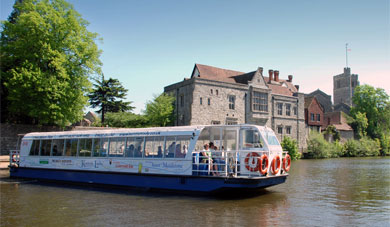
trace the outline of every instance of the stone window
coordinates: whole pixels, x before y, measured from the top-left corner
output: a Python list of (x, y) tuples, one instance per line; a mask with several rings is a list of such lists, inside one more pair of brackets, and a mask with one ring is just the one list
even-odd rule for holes
[(202, 97), (200, 97), (200, 105), (204, 104), (203, 103)]
[(315, 121), (315, 117), (314, 113), (310, 113), (310, 117), (311, 121)]
[(236, 118), (227, 118), (226, 121), (226, 125), (234, 125), (238, 124), (238, 119)]
[(210, 89), (211, 94), (213, 94), (213, 89)]
[(286, 104), (286, 115), (289, 116), (291, 115), (291, 104)]
[(184, 95), (180, 95), (180, 106), (183, 107), (184, 105)]
[(277, 114), (279, 115), (283, 115), (283, 103), (277, 103)]
[(277, 129), (278, 134), (282, 134), (283, 132), (283, 127), (282, 126), (278, 126)]
[(293, 114), (296, 115), (297, 115), (297, 109), (296, 105), (293, 109)]
[(208, 98), (208, 105), (211, 105), (211, 100), (212, 99)]
[(291, 134), (291, 126), (286, 126), (286, 134)]
[(252, 101), (253, 107), (252, 105), (253, 111), (269, 112), (268, 111), (268, 94), (266, 93), (256, 92), (254, 91), (252, 95)]
[(235, 96), (234, 95), (230, 95), (228, 96), (229, 102), (229, 108), (230, 110), (234, 110), (235, 108)]
[(321, 117), (320, 114), (316, 114), (317, 118), (317, 121), (320, 122), (321, 121)]
[(220, 125), (222, 123), (219, 121), (212, 121), (211, 124), (214, 125)]
[(219, 93), (217, 89), (216, 92), (217, 97)]

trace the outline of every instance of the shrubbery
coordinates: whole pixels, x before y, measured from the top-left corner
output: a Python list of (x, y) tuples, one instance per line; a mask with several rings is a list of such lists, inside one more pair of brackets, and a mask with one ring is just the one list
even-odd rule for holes
[(376, 156), (380, 155), (381, 146), (381, 142), (377, 139), (373, 140), (367, 137), (364, 137), (359, 140), (352, 139), (343, 144), (338, 141), (332, 142), (333, 143), (328, 142), (324, 139), (322, 134), (316, 132), (312, 132), (309, 137), (308, 143), (308, 147), (307, 152), (305, 156), (307, 158), (325, 158), (348, 157), (357, 157)]
[(298, 150), (298, 146), (297, 141), (289, 137), (284, 137), (282, 141), (281, 145), (284, 151), (288, 151), (288, 153), (291, 157), (292, 160), (296, 160), (300, 158), (301, 155)]

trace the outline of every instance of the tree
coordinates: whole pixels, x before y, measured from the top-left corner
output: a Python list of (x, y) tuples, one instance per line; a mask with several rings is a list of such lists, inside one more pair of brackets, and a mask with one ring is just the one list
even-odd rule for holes
[(146, 105), (146, 107), (145, 114), (149, 121), (152, 126), (161, 126), (166, 127), (164, 126), (172, 125), (174, 121), (174, 106), (175, 98), (172, 96), (165, 93), (162, 93), (162, 94), (158, 96), (154, 96), (154, 100), (150, 102), (150, 100)]
[(367, 135), (374, 139), (375, 138), (381, 138), (382, 133), (388, 134), (390, 129), (390, 100), (389, 96), (383, 89), (379, 88), (375, 88), (369, 85), (364, 85), (356, 87), (353, 99), (354, 106), (351, 109), (351, 116), (362, 125), (358, 126), (362, 129), (366, 128), (365, 127), (365, 123), (363, 117), (364, 113), (367, 120)]
[(101, 52), (95, 43), (98, 35), (90, 32), (86, 29), (88, 22), (81, 18), (80, 14), (74, 10), (72, 5), (62, 0), (24, 0), (15, 2), (14, 11), (7, 21), (2, 21), (2, 30), (0, 39), (1, 57), (1, 75), (2, 115), (2, 120), (27, 123), (44, 124), (55, 124), (63, 126), (81, 119), (83, 114), (83, 109), (88, 100), (85, 94), (90, 88), (88, 76), (94, 73), (99, 73), (101, 64), (99, 57)]
[(122, 112), (131, 111), (135, 107), (130, 106), (131, 102), (124, 102), (123, 99), (125, 99), (127, 90), (122, 85), (117, 79), (110, 78), (107, 80), (104, 79), (104, 75), (102, 75), (101, 81), (97, 80), (93, 90), (89, 95), (89, 99), (90, 105), (94, 108), (99, 107), (97, 112), (102, 114), (102, 124), (104, 124), (105, 117), (105, 113), (110, 112)]
[(281, 145), (284, 151), (288, 151), (288, 153), (291, 157), (292, 160), (296, 160), (300, 158), (300, 154), (298, 150), (298, 146), (297, 141), (287, 136), (283, 138)]
[(140, 128), (147, 127), (148, 125), (148, 121), (146, 117), (146, 116), (129, 112), (119, 112), (115, 113), (111, 112), (106, 113), (105, 122), (109, 127), (134, 128)]

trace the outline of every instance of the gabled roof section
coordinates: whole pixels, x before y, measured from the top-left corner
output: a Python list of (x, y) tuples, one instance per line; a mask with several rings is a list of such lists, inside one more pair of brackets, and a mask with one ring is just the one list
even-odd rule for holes
[[(262, 68), (259, 68), (255, 71), (250, 72), (246, 73), (238, 71), (231, 70), (219, 68), (211, 66), (199, 64), (195, 64), (191, 77), (191, 78), (196, 77), (211, 80), (223, 82), (243, 84), (248, 84), (252, 82), (254, 85), (267, 87), (271, 89), (272, 93), (287, 96), (291, 96), (298, 91), (296, 87), (290, 82), (286, 80), (279, 79), (279, 82), (273, 81), (269, 84), (269, 78), (262, 75)], [(258, 76), (262, 78), (258, 78), (260, 81), (254, 79)]]
[(211, 66), (204, 65), (200, 64), (195, 64), (195, 66), (193, 71), (192, 78), (194, 76), (194, 72), (198, 71), (198, 73), (197, 77), (206, 79), (219, 81), (232, 83), (236, 83), (234, 76), (242, 75), (246, 73), (242, 72), (236, 71), (231, 70), (223, 69)]
[(307, 109), (309, 108), (315, 97), (305, 97), (304, 104), (304, 108)]
[(320, 95), (325, 97), (331, 99), (331, 96), (327, 94), (319, 89), (318, 89), (304, 96), (309, 96), (311, 97), (316, 95)]

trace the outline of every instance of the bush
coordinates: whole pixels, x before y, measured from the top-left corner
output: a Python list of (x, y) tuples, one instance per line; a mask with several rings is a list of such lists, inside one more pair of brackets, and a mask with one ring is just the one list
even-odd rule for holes
[(321, 158), (328, 158), (332, 157), (332, 155), (330, 143), (325, 140), (322, 134), (314, 131), (310, 133), (308, 143), (307, 154), (307, 158), (316, 158), (314, 159)]
[(359, 140), (348, 140), (344, 145), (344, 147), (345, 151), (344, 156), (349, 157), (357, 157), (374, 156), (378, 156), (380, 153), (381, 145), (380, 147), (380, 143), (379, 139), (373, 140), (367, 137), (364, 137)]
[(296, 160), (299, 159), (301, 155), (298, 150), (298, 146), (297, 141), (289, 137), (284, 137), (282, 141), (281, 146), (282, 146), (284, 151), (288, 151), (288, 153), (291, 157), (292, 160)]

